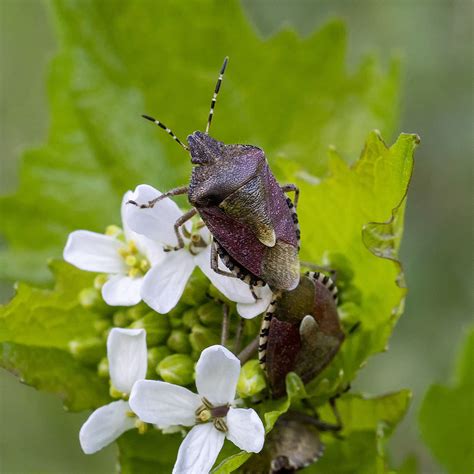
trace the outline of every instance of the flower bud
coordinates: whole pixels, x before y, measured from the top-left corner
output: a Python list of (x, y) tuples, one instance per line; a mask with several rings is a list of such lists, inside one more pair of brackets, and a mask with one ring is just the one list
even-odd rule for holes
[(74, 358), (86, 364), (96, 365), (106, 354), (106, 348), (104, 342), (101, 338), (97, 337), (93, 337), (87, 339), (77, 340), (73, 340), (69, 342), (69, 349)]
[(96, 319), (93, 324), (95, 331), (100, 335), (101, 335), (109, 329), (110, 325), (110, 321), (107, 319)]
[(213, 326), (222, 324), (223, 314), (223, 309), (222, 305), (217, 303), (213, 301), (210, 301), (200, 306), (197, 311), (200, 321), (207, 326)]
[(80, 291), (78, 296), (79, 302), (85, 309), (98, 310), (102, 309), (106, 306), (103, 300), (99, 290), (93, 287), (85, 288)]
[(100, 377), (105, 378), (109, 378), (109, 366), (107, 357), (103, 357), (100, 361), (97, 368), (97, 372)]
[(187, 333), (181, 330), (175, 329), (171, 333), (167, 340), (167, 346), (173, 351), (178, 353), (182, 353), (186, 354), (191, 352), (191, 345), (189, 341), (189, 338)]
[(219, 335), (210, 329), (205, 327), (201, 325), (195, 325), (192, 329), (191, 333), (189, 336), (189, 340), (194, 351), (199, 352), (212, 345), (219, 344), (220, 340)]
[(124, 310), (117, 310), (113, 315), (113, 325), (116, 327), (126, 327), (129, 323), (130, 325), (130, 319), (127, 314), (128, 313)]
[(188, 385), (193, 382), (194, 368), (194, 362), (189, 355), (181, 354), (174, 354), (164, 358), (158, 365), (157, 371), (162, 379), (167, 382), (180, 385)]
[(209, 288), (209, 283), (203, 275), (199, 274), (193, 273), (189, 279), (186, 286), (185, 290), (181, 298), (181, 302), (187, 305), (192, 306), (196, 306), (201, 304), (206, 301), (207, 296), (207, 292)]
[(101, 290), (103, 286), (107, 281), (108, 277), (106, 274), (100, 274), (96, 276), (94, 280), (94, 288), (98, 290)]
[(258, 360), (253, 359), (244, 364), (241, 370), (237, 386), (237, 391), (242, 398), (250, 397), (259, 393), (266, 387), (266, 383), (265, 376), (261, 368)]
[(152, 346), (158, 345), (164, 342), (170, 333), (169, 323), (166, 317), (164, 317), (153, 311), (151, 311), (142, 318), (132, 323), (129, 327), (137, 329), (141, 328), (145, 329), (147, 345)]
[(182, 321), (184, 326), (190, 329), (194, 326), (199, 323), (199, 317), (197, 312), (196, 309), (192, 308), (187, 310), (182, 314)]
[(150, 309), (147, 305), (142, 302), (140, 302), (140, 303), (127, 309), (126, 312), (127, 316), (133, 321), (136, 321), (141, 318), (150, 311)]
[(171, 310), (168, 314), (169, 321), (172, 328), (175, 329), (181, 328), (183, 325), (182, 317), (182, 313), (188, 307), (180, 302), (176, 307)]
[(157, 365), (167, 356), (171, 355), (171, 351), (168, 347), (164, 346), (157, 347), (153, 347), (147, 351), (148, 368), (147, 373), (147, 378), (156, 378), (157, 370)]

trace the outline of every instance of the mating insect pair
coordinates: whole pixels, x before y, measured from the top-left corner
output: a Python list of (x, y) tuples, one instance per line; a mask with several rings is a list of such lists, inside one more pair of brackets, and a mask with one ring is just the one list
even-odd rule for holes
[[(227, 145), (213, 138), (208, 134), (214, 112), (216, 101), (228, 60), (226, 57), (215, 88), (205, 133), (197, 131), (188, 136), (187, 146), (163, 123), (149, 116), (143, 116), (162, 128), (191, 155), (191, 162), (194, 166), (189, 186), (183, 186), (169, 191), (146, 203), (129, 202), (142, 208), (150, 208), (166, 197), (187, 194), (192, 209), (177, 220), (174, 226), (178, 244), (175, 250), (184, 247), (184, 242), (180, 229), (186, 222), (198, 213), (213, 236), (211, 251), (211, 266), (214, 271), (225, 276), (240, 278), (252, 287), (268, 284), (272, 290), (292, 290), (299, 284), (300, 270), (298, 255), (300, 234), (296, 210), (299, 191), (295, 184), (280, 186), (270, 170), (263, 150), (253, 145)], [(284, 195), (291, 191), (295, 193), (294, 203)], [(219, 256), (229, 271), (219, 269)]]

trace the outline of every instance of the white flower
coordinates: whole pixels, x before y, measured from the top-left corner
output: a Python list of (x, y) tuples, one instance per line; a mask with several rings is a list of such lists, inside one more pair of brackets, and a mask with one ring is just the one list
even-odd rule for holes
[[(135, 382), (145, 378), (147, 367), (146, 331), (142, 329), (127, 329), (113, 328), (109, 334), (107, 342), (107, 350), (110, 376), (113, 387), (125, 396), (129, 396)], [(134, 414), (128, 402), (124, 400), (118, 400), (95, 410), (81, 428), (79, 436), (81, 447), (86, 454), (91, 454), (98, 451), (113, 441), (126, 431), (137, 426), (138, 419)]]
[[(213, 270), (210, 265), (211, 247), (211, 236), (207, 228), (198, 225), (193, 227), (189, 220), (184, 226), (185, 232), (184, 239), (185, 247), (179, 250), (167, 252), (162, 260), (150, 270), (150, 274), (154, 276), (145, 281), (142, 288), (142, 298), (151, 308), (160, 313), (167, 313), (177, 304), (183, 292), (187, 282), (195, 267), (199, 267), (215, 287), (230, 300), (237, 302), (237, 309), (240, 315), (245, 318), (252, 318), (263, 312), (268, 306), (272, 297), (272, 293), (268, 286), (255, 288), (255, 292), (259, 299), (255, 301), (248, 285), (238, 279), (220, 275)], [(178, 243), (174, 230), (174, 224), (183, 214), (175, 202), (167, 197), (157, 203), (153, 208), (143, 209), (133, 205), (127, 206), (124, 219), (133, 231), (161, 244), (165, 247), (175, 247)], [(139, 185), (133, 195), (132, 200), (138, 203), (146, 203), (161, 195), (159, 191), (148, 185)]]
[[(75, 231), (70, 234), (63, 253), (64, 260), (83, 270), (110, 274), (109, 278), (102, 288), (102, 296), (107, 304), (113, 306), (130, 306), (141, 302), (141, 286), (153, 277), (148, 271), (150, 267), (160, 261), (164, 254), (162, 247), (148, 239), (131, 231), (126, 224), (123, 217), (127, 201), (131, 198), (132, 194), (129, 190), (125, 195), (122, 201), (122, 218), (124, 227), (123, 234), (119, 228), (112, 226), (108, 235), (101, 234), (84, 230)], [(148, 281), (149, 286), (154, 283)]]
[(249, 452), (258, 452), (262, 449), (264, 441), (264, 427), (256, 412), (252, 409), (233, 408), (231, 405), (234, 400), (236, 387), (240, 372), (240, 362), (232, 353), (222, 346), (217, 345), (206, 348), (202, 353), (196, 366), (196, 384), (199, 396), (183, 387), (159, 381), (141, 380), (134, 385), (130, 399), (130, 405), (135, 413), (144, 421), (164, 428), (175, 425), (193, 426), (180, 446), (176, 463), (173, 470), (174, 474), (204, 474), (210, 471), (222, 447), (226, 437), (242, 450)]

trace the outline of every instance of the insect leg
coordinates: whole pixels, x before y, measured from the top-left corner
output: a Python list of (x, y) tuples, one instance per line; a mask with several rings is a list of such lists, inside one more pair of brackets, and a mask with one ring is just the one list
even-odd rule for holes
[(293, 192), (294, 192), (294, 197), (293, 204), (296, 210), (298, 204), (299, 194), (299, 188), (294, 184), (287, 184), (282, 186), (281, 185), (281, 189), (284, 193)]
[(217, 96), (218, 95), (223, 78), (228, 61), (228, 57), (225, 57), (215, 88), (215, 90), (211, 101), (210, 112), (208, 118), (208, 120), (205, 133), (208, 134), (209, 132), (210, 127), (213, 115), (216, 102)]
[(216, 244), (214, 241), (211, 244), (211, 259), (210, 263), (212, 270), (221, 275), (234, 278), (239, 278), (234, 273), (225, 271), (220, 269), (218, 266), (218, 254)]
[(178, 242), (178, 246), (172, 247), (168, 247), (164, 249), (165, 252), (181, 250), (184, 246), (184, 241), (179, 229), (182, 226), (195, 215), (198, 211), (194, 208), (184, 214), (176, 221), (174, 225), (174, 229)]
[(161, 195), (145, 204), (140, 204), (133, 200), (129, 200), (126, 204), (131, 204), (137, 206), (141, 208), (152, 208), (160, 201), (168, 197), (180, 195), (188, 193), (188, 186), (184, 186), (175, 188), (162, 194)]

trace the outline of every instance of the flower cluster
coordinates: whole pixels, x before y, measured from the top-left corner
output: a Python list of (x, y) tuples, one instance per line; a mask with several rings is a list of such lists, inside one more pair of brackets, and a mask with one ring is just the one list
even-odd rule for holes
[[(134, 192), (127, 192), (121, 201), (122, 228), (111, 226), (102, 234), (81, 230), (71, 233), (64, 250), (64, 260), (83, 270), (100, 273), (99, 284), (103, 299), (108, 306), (131, 307), (117, 310), (113, 316), (114, 328), (104, 327), (107, 336), (107, 359), (99, 364), (99, 373), (105, 372), (110, 379), (111, 394), (116, 400), (94, 411), (80, 430), (80, 442), (85, 454), (95, 453), (127, 431), (136, 427), (141, 434), (151, 425), (165, 432), (181, 427), (182, 432), (190, 428), (181, 444), (173, 473), (205, 473), (210, 471), (226, 438), (246, 452), (260, 452), (264, 442), (264, 427), (257, 413), (244, 405), (244, 401), (235, 399), (239, 377), (246, 376), (246, 371), (241, 373), (240, 360), (225, 347), (214, 342), (213, 324), (221, 325), (224, 317), (222, 305), (212, 299), (202, 300), (202, 287), (198, 300), (202, 304), (198, 308), (186, 306), (186, 295), (196, 267), (211, 284), (224, 306), (235, 303), (233, 307), (240, 317), (250, 320), (265, 311), (272, 297), (271, 291), (267, 286), (256, 288), (252, 292), (247, 284), (238, 279), (218, 274), (210, 267), (212, 236), (200, 220), (188, 221), (182, 228), (184, 247), (177, 249), (178, 242), (174, 226), (183, 213), (171, 199), (164, 198), (151, 208), (142, 209), (132, 205), (127, 205), (127, 201), (146, 202), (156, 199), (162, 193), (147, 185), (139, 185)], [(187, 388), (194, 381), (197, 395)], [(234, 330), (242, 338), (243, 325)], [(244, 384), (246, 390), (238, 391), (249, 395), (248, 384)], [(234, 350), (238, 350), (239, 342), (235, 341)], [(166, 347), (160, 345), (165, 339)], [(147, 313), (144, 304), (150, 308)]]
[(226, 298), (237, 303), (237, 311), (243, 318), (252, 318), (262, 313), (268, 305), (272, 295), (269, 287), (255, 288), (258, 299), (254, 297), (248, 285), (238, 279), (221, 276), (210, 267), (211, 235), (201, 222), (186, 223), (184, 235), (185, 247), (175, 251), (167, 251), (178, 244), (173, 225), (183, 214), (174, 201), (168, 198), (163, 199), (150, 209), (140, 209), (135, 206), (127, 205), (127, 201), (147, 202), (160, 196), (161, 192), (147, 185), (139, 185), (134, 192), (127, 192), (123, 199), (121, 208), (123, 231), (116, 227), (109, 227), (105, 235), (83, 230), (76, 231), (70, 234), (64, 252), (64, 260), (83, 270), (108, 274), (108, 279), (102, 288), (102, 296), (107, 304), (113, 306), (130, 306), (136, 304), (142, 300), (158, 313), (166, 314), (176, 306), (195, 267), (199, 267), (212, 283)]

